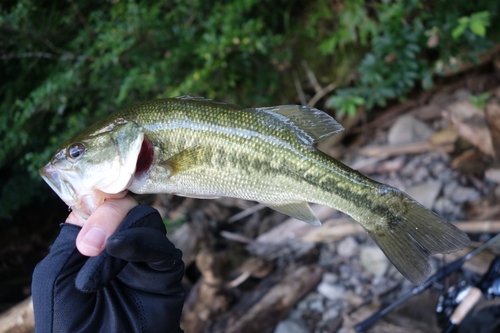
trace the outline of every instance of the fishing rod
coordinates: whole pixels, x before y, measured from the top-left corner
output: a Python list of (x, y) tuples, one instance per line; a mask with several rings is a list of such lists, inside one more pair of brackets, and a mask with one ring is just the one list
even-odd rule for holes
[(440, 269), (423, 284), (420, 286), (416, 286), (397, 300), (385, 308), (381, 310), (365, 320), (359, 323), (354, 327), (357, 332), (363, 332), (373, 325), (377, 321), (388, 313), (414, 296), (420, 294), (431, 286), (437, 281), (441, 280), (460, 268), (463, 264), (478, 254), (491, 246), (500, 240), (500, 233), (466, 255), (450, 263)]
[(487, 273), (483, 275), (480, 281), (473, 285), (469, 284), (464, 280), (458, 284), (451, 287), (448, 292), (440, 297), (436, 310), (438, 317), (438, 324), (441, 319), (443, 329), (441, 333), (450, 333), (455, 332), (457, 327), (460, 325), (467, 315), (482, 298), (491, 299), (497, 298), (500, 294), (500, 256), (497, 256), (491, 263)]

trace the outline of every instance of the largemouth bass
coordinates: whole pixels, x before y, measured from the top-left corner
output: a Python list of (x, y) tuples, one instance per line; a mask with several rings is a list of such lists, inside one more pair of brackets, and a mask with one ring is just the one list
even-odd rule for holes
[(50, 162), (39, 173), (68, 206), (84, 217), (88, 217), (107, 197), (127, 189), (135, 193), (171, 193), (183, 196), (200, 198), (233, 197), (260, 202), (273, 209), (313, 225), (321, 225), (307, 202), (322, 204), (345, 212), (359, 222), (401, 273), (414, 284), (422, 284), (430, 273), (429, 259), (432, 254), (461, 250), (469, 241), (466, 234), (399, 190), (374, 181), (318, 150), (313, 146), (318, 142), (344, 129), (331, 116), (315, 108), (292, 105), (257, 108), (244, 108), (195, 97), (184, 96), (176, 98), (156, 100), (132, 106), (115, 112), (61, 145)]

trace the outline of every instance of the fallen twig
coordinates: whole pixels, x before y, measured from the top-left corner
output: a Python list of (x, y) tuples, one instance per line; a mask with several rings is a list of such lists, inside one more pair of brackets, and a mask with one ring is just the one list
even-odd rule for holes
[(32, 298), (30, 297), (0, 315), (0, 333), (17, 333), (32, 332), (34, 329), (34, 322), (33, 305)]
[[(269, 329), (277, 325), (279, 321), (283, 318), (296, 303), (299, 299), (318, 284), (323, 273), (321, 267), (314, 265), (308, 266), (291, 266), (284, 272), (278, 272), (275, 280), (275, 284), (267, 288), (257, 288), (257, 298), (250, 295), (241, 299), (240, 302), (232, 312), (218, 320), (211, 331), (216, 332), (234, 333), (257, 332), (269, 331)], [(259, 291), (266, 291), (260, 294)]]
[(322, 86), (319, 83), (314, 73), (310, 68), (306, 60), (302, 59), (301, 64), (305, 71), (308, 78), (316, 93), (321, 92), (319, 91), (323, 90)]
[(323, 88), (319, 91), (311, 98), (307, 104), (308, 106), (313, 107), (314, 107), (317, 102), (327, 94), (335, 89), (338, 86), (334, 83), (331, 83), (324, 88)]
[(267, 206), (263, 204), (257, 204), (255, 205), (245, 209), (242, 211), (228, 218), (228, 223), (233, 223), (246, 217), (252, 214), (261, 210)]
[(307, 104), (304, 92), (299, 78), (296, 72), (294, 70), (292, 73), (294, 83), (298, 96), (299, 100), (302, 105), (307, 105)]
[(359, 151), (362, 155), (368, 156), (372, 156), (387, 157), (404, 154), (417, 154), (427, 152), (431, 150), (438, 151), (445, 153), (453, 152), (454, 148), (453, 144), (434, 145), (428, 141), (420, 141), (418, 142), (411, 143), (394, 146), (389, 145), (377, 146), (369, 146), (364, 148)]

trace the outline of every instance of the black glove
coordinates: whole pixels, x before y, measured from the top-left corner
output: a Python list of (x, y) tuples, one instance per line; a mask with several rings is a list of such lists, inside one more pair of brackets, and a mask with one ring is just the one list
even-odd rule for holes
[(184, 271), (184, 265), (181, 259), (182, 253), (165, 237), (166, 231), (161, 218), (157, 211), (150, 207), (139, 205), (131, 210), (115, 233), (108, 240), (106, 250), (98, 256), (90, 258), (79, 253), (75, 243), (80, 227), (65, 223), (61, 224), (61, 231), (50, 252), (36, 267), (33, 276), (32, 289), (36, 332), (173, 332), (180, 332), (180, 319), (185, 293), (181, 283)]

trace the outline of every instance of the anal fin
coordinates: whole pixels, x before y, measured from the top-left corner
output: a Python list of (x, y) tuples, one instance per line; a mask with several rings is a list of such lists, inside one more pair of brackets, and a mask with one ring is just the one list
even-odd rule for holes
[(321, 222), (317, 218), (314, 213), (309, 206), (307, 202), (303, 201), (298, 201), (296, 202), (274, 203), (263, 203), (268, 207), (294, 218), (305, 222), (310, 224), (314, 226), (321, 226)]

